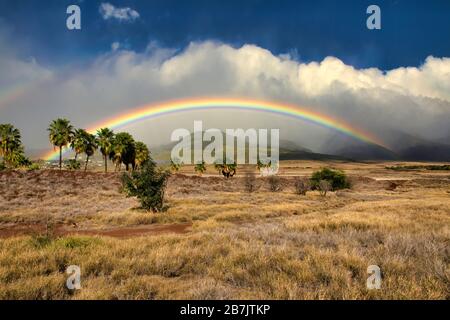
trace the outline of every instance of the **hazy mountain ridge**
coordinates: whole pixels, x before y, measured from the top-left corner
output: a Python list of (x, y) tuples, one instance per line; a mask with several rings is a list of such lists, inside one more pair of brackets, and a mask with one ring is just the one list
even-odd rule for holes
[[(450, 143), (440, 143), (441, 140), (445, 142), (444, 138), (436, 142), (432, 142), (425, 139), (401, 132), (397, 131), (392, 133), (393, 136), (392, 141), (397, 147), (392, 150), (373, 144), (357, 140), (351, 137), (340, 134), (334, 135), (318, 148), (319, 152), (303, 147), (294, 141), (285, 139), (280, 139), (280, 148), (279, 150), (280, 160), (381, 160), (429, 161), (450, 161)], [(171, 151), (178, 142), (174, 142), (149, 148), (154, 159), (160, 161), (169, 161)], [(34, 159), (38, 158), (48, 150), (32, 149), (26, 149), (27, 155)], [(101, 155), (98, 151), (92, 159), (101, 159)], [(212, 142), (209, 141), (203, 141), (203, 148)], [(191, 144), (193, 147), (193, 136), (191, 133)], [(224, 133), (224, 145), (226, 142), (226, 137)], [(66, 155), (69, 157), (73, 154), (71, 152)], [(244, 146), (248, 149), (248, 143)], [(84, 158), (81, 154), (80, 158)]]

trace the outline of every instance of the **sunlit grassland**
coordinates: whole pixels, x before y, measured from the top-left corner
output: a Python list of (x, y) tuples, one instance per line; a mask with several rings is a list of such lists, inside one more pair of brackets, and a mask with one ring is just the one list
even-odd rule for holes
[[(352, 189), (333, 192), (322, 198), (316, 190), (300, 197), (294, 193), (291, 180), (286, 178), (281, 192), (270, 192), (262, 178), (256, 193), (244, 192), (242, 176), (226, 181), (218, 177), (198, 177), (176, 176), (169, 182), (167, 212), (156, 214), (141, 212), (135, 200), (121, 195), (114, 175), (95, 174), (71, 178), (40, 174), (13, 179), (0, 177), (1, 197), (0, 218), (2, 227), (28, 223), (42, 224), (49, 221), (66, 225), (76, 223), (79, 228), (102, 228), (152, 224), (193, 223), (188, 233), (180, 234), (162, 234), (122, 239), (94, 236), (72, 236), (41, 238), (35, 235), (4, 238), (0, 240), (0, 299), (278, 299), (450, 299), (450, 182), (447, 176), (421, 172), (404, 180), (397, 171), (390, 176), (400, 181), (393, 191), (387, 182), (364, 179), (360, 177), (390, 175), (389, 171), (383, 172), (382, 165), (358, 171), (358, 164), (352, 164), (355, 174)], [(81, 290), (72, 292), (65, 288), (66, 267), (78, 264), (81, 268)], [(366, 286), (368, 265), (378, 265), (382, 272), (382, 285), (380, 290), (369, 290)], [(34, 196), (36, 189), (41, 198)]]

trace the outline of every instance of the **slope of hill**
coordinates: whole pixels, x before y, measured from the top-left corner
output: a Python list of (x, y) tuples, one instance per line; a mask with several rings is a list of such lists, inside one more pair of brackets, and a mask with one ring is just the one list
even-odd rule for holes
[[(320, 153), (316, 153), (307, 148), (297, 145), (294, 141), (280, 139), (280, 143), (279, 154), (280, 160), (324, 160), (328, 159), (333, 160), (349, 160), (345, 158), (337, 155), (324, 154)], [(162, 162), (166, 162), (170, 161), (170, 155), (173, 148), (178, 142), (171, 143), (151, 148), (152, 156), (155, 160)], [(248, 142), (245, 146), (246, 150), (245, 149), (246, 158), (248, 155)], [(203, 142), (203, 147), (204, 147), (211, 142)], [(194, 140), (191, 134), (191, 142)], [(224, 138), (224, 145), (226, 140)], [(236, 143), (235, 145), (235, 152), (236, 150)], [(194, 145), (191, 143), (191, 147)]]

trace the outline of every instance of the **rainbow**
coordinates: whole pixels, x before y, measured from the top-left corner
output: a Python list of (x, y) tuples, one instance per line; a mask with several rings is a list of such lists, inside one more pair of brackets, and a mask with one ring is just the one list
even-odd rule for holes
[(22, 85), (17, 85), (0, 91), (0, 109), (10, 104), (24, 94), (28, 88), (28, 85), (20, 84)]
[[(385, 148), (389, 149), (381, 140), (373, 135), (347, 123), (342, 120), (298, 106), (274, 102), (243, 99), (213, 98), (201, 98), (197, 99), (190, 99), (171, 101), (163, 103), (145, 105), (96, 123), (89, 127), (87, 131), (94, 134), (100, 128), (107, 127), (111, 129), (118, 129), (148, 119), (170, 114), (184, 112), (200, 110), (215, 110), (219, 109), (259, 111), (292, 117), (333, 129), (360, 140), (370, 143), (379, 145)], [(52, 150), (42, 156), (43, 159), (52, 160), (57, 159), (59, 155), (58, 150)]]

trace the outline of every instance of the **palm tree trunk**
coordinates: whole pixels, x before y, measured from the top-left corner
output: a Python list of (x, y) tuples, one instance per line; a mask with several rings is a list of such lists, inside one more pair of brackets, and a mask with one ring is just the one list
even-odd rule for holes
[(74, 158), (76, 162), (78, 154), (79, 153), (75, 153), (75, 158)]
[(85, 168), (84, 171), (86, 172), (87, 171), (87, 167), (89, 159), (89, 155), (87, 155), (85, 164)]
[(59, 159), (59, 169), (62, 170), (62, 146), (60, 146)]
[(105, 153), (104, 157), (104, 161), (105, 173), (107, 172), (107, 157)]

